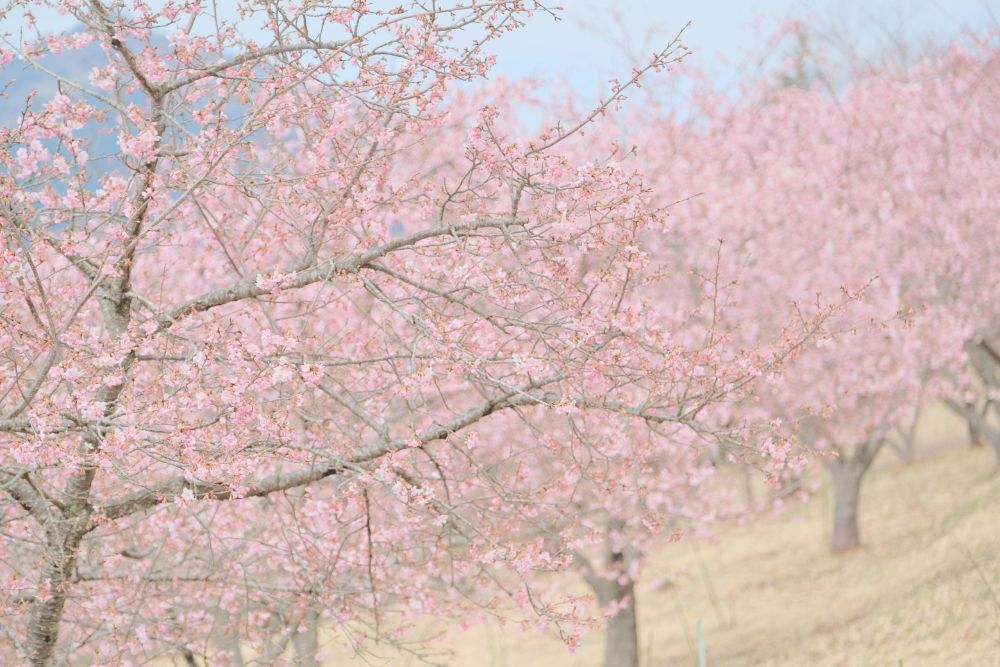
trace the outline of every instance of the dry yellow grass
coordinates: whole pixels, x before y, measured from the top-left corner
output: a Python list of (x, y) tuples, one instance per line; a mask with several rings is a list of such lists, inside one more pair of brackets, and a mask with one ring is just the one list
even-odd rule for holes
[[(993, 454), (987, 447), (969, 448), (964, 426), (940, 406), (929, 407), (918, 430), (918, 460), (903, 466), (889, 449), (883, 451), (862, 488), (861, 509), (862, 549), (837, 556), (827, 552), (830, 500), (825, 490), (779, 515), (719, 530), (712, 541), (687, 540), (663, 546), (649, 557), (638, 592), (641, 653), (644, 667), (696, 665), (694, 638), (697, 621), (703, 622), (709, 667), (781, 666), (796, 667), (925, 667), (1000, 666), (1000, 476), (993, 474)], [(600, 632), (590, 635), (574, 655), (555, 637), (541, 632), (482, 626), (463, 631), (454, 630), (438, 643), (435, 663), (458, 667), (588, 667), (600, 665), (603, 648)], [(422, 663), (377, 646), (365, 660), (353, 656), (336, 634), (324, 634), (321, 642), (328, 666), (384, 665), (412, 667)], [(560, 575), (568, 593), (587, 593), (579, 577)]]
[[(992, 475), (992, 451), (968, 447), (961, 426), (935, 406), (924, 419), (918, 442), (918, 461), (906, 467), (898, 463), (891, 451), (884, 451), (862, 490), (862, 550), (835, 556), (826, 552), (829, 500), (825, 491), (777, 516), (719, 531), (712, 542), (685, 541), (666, 546), (651, 556), (639, 589), (640, 639), (645, 666), (695, 665), (694, 636), (697, 620), (704, 622), (709, 667), (738, 666), (1000, 666), (1000, 478)], [(599, 665), (602, 646), (600, 634), (591, 635), (577, 653), (571, 655), (557, 639), (537, 632), (482, 627), (451, 634), (440, 648), (453, 652), (441, 662), (458, 667), (558, 667)], [(328, 637), (328, 665), (359, 664), (339, 652)], [(405, 657), (385, 655), (382, 663), (403, 666), (417, 664)], [(580, 586), (567, 578), (567, 586)]]

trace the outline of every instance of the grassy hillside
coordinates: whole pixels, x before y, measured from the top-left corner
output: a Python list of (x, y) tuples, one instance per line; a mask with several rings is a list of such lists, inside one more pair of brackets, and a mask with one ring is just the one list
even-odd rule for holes
[[(650, 559), (639, 593), (641, 641), (645, 665), (695, 665), (694, 631), (699, 618), (704, 624), (709, 666), (921, 666), (1000, 665), (1000, 477), (992, 476), (992, 451), (968, 447), (963, 430), (942, 409), (930, 409), (920, 431), (918, 461), (908, 466), (900, 465), (890, 450), (883, 451), (862, 492), (862, 550), (836, 556), (826, 553), (829, 499), (825, 491), (779, 516), (721, 530), (711, 542), (684, 541), (664, 547)], [(455, 653), (443, 663), (463, 667), (551, 667), (600, 665), (601, 636), (593, 635), (575, 655), (554, 638), (517, 629), (476, 628), (452, 634), (441, 648)], [(328, 665), (363, 664), (348, 660), (328, 643)], [(385, 665), (417, 664), (402, 657), (385, 655)]]
[[(796, 667), (920, 667), (1000, 666), (1000, 475), (994, 475), (992, 451), (968, 446), (964, 427), (938, 405), (926, 411), (918, 433), (918, 459), (903, 466), (889, 449), (883, 450), (862, 491), (861, 522), (863, 549), (836, 556), (827, 552), (830, 499), (825, 488), (806, 502), (793, 504), (784, 514), (718, 530), (713, 541), (686, 540), (665, 546), (651, 555), (639, 587), (640, 640), (644, 667), (695, 666), (695, 629), (699, 619), (704, 627), (709, 667), (781, 666)], [(603, 647), (600, 633), (591, 634), (574, 655), (556, 637), (511, 626), (452, 630), (436, 647), (435, 663), (460, 667), (598, 667)], [(410, 667), (423, 663), (376, 646), (366, 660), (352, 657), (342, 638), (328, 633), (321, 642), (328, 666), (383, 665)], [(566, 575), (562, 578), (566, 591), (588, 593), (578, 577)], [(176, 660), (156, 664), (183, 664)]]

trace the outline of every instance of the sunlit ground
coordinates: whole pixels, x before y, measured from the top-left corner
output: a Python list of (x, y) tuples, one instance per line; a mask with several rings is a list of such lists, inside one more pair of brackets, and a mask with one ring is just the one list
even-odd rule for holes
[[(695, 628), (700, 619), (704, 624), (709, 666), (779, 665), (786, 666), (883, 665), (925, 666), (1000, 665), (1000, 478), (992, 475), (993, 454), (988, 448), (970, 448), (963, 426), (943, 409), (933, 405), (924, 415), (918, 437), (918, 459), (911, 465), (902, 465), (890, 449), (883, 450), (862, 491), (863, 549), (843, 555), (830, 555), (826, 549), (829, 502), (824, 489), (806, 503), (793, 505), (781, 516), (719, 530), (713, 542), (688, 540), (665, 546), (650, 558), (639, 591), (640, 641), (644, 665), (696, 665)], [(556, 638), (515, 628), (480, 627), (453, 633), (439, 648), (453, 655), (439, 658), (444, 664), (473, 667), (548, 667), (601, 665), (602, 637), (592, 634), (573, 655)], [(337, 637), (325, 637), (326, 665), (361, 665), (337, 648)], [(382, 660), (367, 659), (375, 664), (416, 665), (416, 660), (376, 649)], [(566, 578), (566, 586), (585, 591), (574, 578)]]

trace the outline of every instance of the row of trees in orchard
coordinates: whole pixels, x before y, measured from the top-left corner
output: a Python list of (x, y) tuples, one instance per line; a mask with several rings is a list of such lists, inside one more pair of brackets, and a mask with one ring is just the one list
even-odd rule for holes
[[(193, 665), (319, 663), (318, 628), (333, 627), (360, 651), (377, 641), (421, 654), (420, 619), (518, 618), (557, 629), (571, 646), (586, 628), (608, 622), (607, 666), (638, 664), (634, 587), (648, 546), (734, 514), (736, 503), (712, 475), (723, 460), (753, 466), (775, 487), (801, 476), (809, 452), (830, 467), (838, 502), (833, 548), (856, 546), (859, 482), (881, 446), (910, 422), (923, 397), (945, 398), (1000, 450), (988, 413), (999, 388), (995, 283), (996, 52), (989, 42), (968, 42), (901, 72), (867, 71), (843, 91), (750, 82), (736, 96), (699, 89), (679, 116), (651, 101), (630, 108), (627, 98), (662, 79), (688, 52), (676, 39), (624, 77), (593, 107), (543, 103), (541, 131), (517, 122), (536, 91), (522, 82), (488, 82), (490, 43), (547, 8), (524, 0), (382, 3), (243, 1), (232, 16), (216, 15), (195, 1), (69, 0), (46, 3), (80, 22), (72, 32), (51, 35), (31, 15), (32, 2), (8, 2), (2, 14), (23, 21), (22, 34), (6, 37), (0, 56), (7, 80), (41, 72), (46, 87), (13, 103), (24, 111), (0, 133), (0, 506), (0, 655), (7, 664), (134, 664), (176, 655)], [(591, 585), (598, 605), (565, 595), (536, 572), (575, 570)], [(100, 61), (82, 77), (69, 68), (83, 53)]]
[[(817, 340), (756, 397), (764, 412), (777, 418), (829, 468), (835, 501), (831, 548), (842, 551), (859, 545), (857, 510), (860, 481), (883, 445), (912, 439), (914, 423), (924, 401), (941, 397), (970, 420), (970, 429), (996, 444), (988, 416), (995, 376), (998, 303), (993, 286), (998, 247), (993, 229), (997, 218), (995, 116), (997, 54), (993, 41), (970, 38), (898, 72), (876, 69), (856, 73), (850, 85), (832, 90), (820, 74), (792, 86), (773, 86), (768, 78), (748, 83), (735, 95), (702, 90), (695, 97), (697, 110), (682, 117), (661, 113), (634, 134), (638, 145), (658, 147), (643, 156), (662, 202), (698, 195), (673, 207), (672, 249), (681, 265), (694, 248), (720, 248), (729, 297), (721, 316), (738, 322), (741, 345), (752, 346), (783, 321), (788, 302), (807, 315), (814, 298), (843, 289), (858, 290), (859, 298), (838, 316), (831, 337)], [(702, 257), (689, 262), (695, 271)]]
[[(708, 91), (696, 96), (698, 106), (682, 120), (664, 113), (636, 133), (637, 144), (662, 148), (645, 157), (663, 202), (701, 193), (673, 208), (674, 250), (680, 258), (692, 248), (721, 245), (730, 288), (724, 315), (740, 323), (741, 344), (752, 346), (785, 318), (782, 309), (790, 300), (807, 313), (810, 301), (841, 289), (859, 290), (859, 298), (837, 317), (832, 336), (817, 340), (757, 396), (764, 411), (783, 421), (798, 440), (819, 455), (829, 469), (835, 501), (831, 549), (844, 550), (859, 546), (857, 510), (860, 482), (880, 449), (888, 443), (912, 445), (913, 429), (924, 401), (942, 398), (969, 421), (971, 431), (996, 446), (996, 431), (990, 419), (997, 375), (996, 337), (1000, 304), (994, 290), (998, 248), (994, 222), (998, 219), (996, 117), (998, 54), (994, 40), (972, 37), (900, 70), (872, 69), (855, 73), (851, 84), (834, 90), (820, 73), (790, 86), (770, 86), (767, 79), (750, 82), (733, 97)], [(822, 59), (806, 51), (799, 56)]]

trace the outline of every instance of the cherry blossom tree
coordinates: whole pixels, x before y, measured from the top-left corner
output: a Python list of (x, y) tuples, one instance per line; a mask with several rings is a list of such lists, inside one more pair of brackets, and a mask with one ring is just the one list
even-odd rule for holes
[[(665, 223), (637, 170), (589, 150), (584, 135), (651, 71), (664, 68), (685, 53), (675, 41), (614, 87), (593, 110), (526, 138), (506, 131), (498, 108), (456, 103), (456, 88), (489, 72), (487, 44), (545, 7), (514, 0), (391, 7), (281, 2), (241, 2), (234, 17), (212, 15), (199, 2), (94, 1), (47, 3), (76, 17), (81, 29), (53, 35), (33, 19), (28, 2), (9, 2), (4, 16), (22, 16), (25, 34), (7, 37), (0, 59), (14, 77), (21, 67), (45, 74), (55, 89), (20, 101), (18, 122), (2, 130), (0, 330), (4, 384), (0, 388), (0, 485), (3, 489), (3, 655), (35, 665), (50, 665), (72, 656), (107, 665), (172, 654), (238, 664), (245, 649), (264, 662), (279, 662), (291, 645), (305, 664), (316, 660), (316, 627), (333, 624), (354, 642), (394, 640), (425, 615), (482, 616), (510, 602), (534, 619), (580, 624), (575, 601), (539, 598), (526, 573), (569, 566), (589, 515), (565, 510), (583, 483), (594, 498), (615, 498), (658, 477), (693, 480), (688, 464), (650, 466), (607, 439), (620, 425), (660, 443), (674, 430), (712, 435), (701, 414), (757, 378), (753, 355), (775, 362), (772, 351), (719, 355), (720, 344), (691, 346), (635, 294), (635, 285), (653, 273), (640, 246)], [(538, 538), (526, 520), (558, 507), (563, 526)], [(87, 51), (101, 60), (82, 78), (61, 67)], [(598, 476), (581, 467), (588, 456), (604, 468)], [(571, 446), (552, 439), (571, 427)]]
[(666, 113), (635, 135), (636, 144), (661, 147), (662, 165), (649, 169), (664, 202), (702, 193), (674, 210), (678, 235), (671, 238), (676, 257), (721, 240), (736, 259), (726, 277), (736, 285), (723, 316), (738, 320), (748, 345), (785, 318), (781, 308), (791, 300), (807, 316), (817, 295), (823, 298), (844, 290), (861, 294), (858, 305), (842, 312), (826, 337), (801, 354), (759, 397), (757, 407), (786, 422), (790, 434), (827, 453), (834, 497), (833, 550), (858, 546), (858, 502), (861, 480), (890, 434), (911, 424), (924, 396), (947, 397), (966, 392), (964, 347), (996, 322), (996, 301), (989, 287), (997, 261), (993, 235), (984, 230), (993, 216), (982, 194), (992, 189), (988, 121), (996, 97), (990, 81), (997, 54), (988, 41), (973, 40), (900, 71), (869, 70), (841, 89), (802, 81), (793, 86), (774, 87), (769, 76), (747, 83), (736, 96), (699, 88), (699, 110), (682, 121)]
[[(716, 262), (706, 269), (703, 300), (674, 309), (662, 307), (660, 295), (675, 283), (670, 267), (653, 267), (644, 248), (656, 249), (664, 232), (658, 228), (638, 236), (628, 269), (638, 278), (616, 296), (617, 325), (640, 334), (645, 349), (670, 350), (674, 382), (665, 388), (666, 405), (684, 418), (664, 421), (626, 407), (613, 415), (588, 409), (589, 402), (578, 400), (541, 420), (524, 420), (488, 434), (476, 433), (476, 448), (507, 452), (506, 458), (529, 461), (510, 482), (493, 473), (479, 497), (490, 498), (491, 511), (519, 519), (505, 526), (508, 539), (515, 536), (520, 544), (542, 544), (547, 552), (566, 554), (596, 594), (600, 614), (578, 616), (566, 638), (572, 647), (581, 631), (606, 620), (605, 666), (636, 665), (639, 653), (634, 589), (646, 550), (654, 545), (678, 539), (686, 529), (697, 531), (728, 513), (727, 494), (708, 483), (719, 455), (752, 460), (776, 479), (804, 466), (802, 454), (790, 456), (790, 442), (777, 445), (771, 437), (772, 423), (733, 418), (732, 406), (750, 396), (762, 376), (776, 373), (807, 341), (822, 335), (824, 323), (841, 305), (820, 309), (812, 319), (791, 321), (777, 336), (750, 349), (737, 345), (718, 322), (719, 295), (725, 288), (714, 286)], [(599, 155), (602, 163), (617, 171), (638, 159), (614, 140), (621, 128), (608, 123), (588, 127), (588, 142), (571, 142), (564, 149), (580, 163)], [(532, 83), (501, 82), (474, 92), (476, 102), (486, 101), (503, 118), (531, 106), (540, 113), (553, 108)], [(446, 148), (458, 141), (452, 125), (439, 128), (419, 161), (439, 173), (448, 173), (453, 158)], [(586, 115), (565, 98), (553, 113), (569, 119)], [(592, 258), (581, 254), (573, 265), (581, 278), (592, 270)], [(620, 378), (607, 374), (591, 380), (613, 393)], [(470, 101), (460, 95), (452, 102), (457, 107)], [(520, 451), (510, 449), (513, 439)]]
[[(710, 456), (747, 457), (777, 478), (802, 466), (791, 438), (831, 451), (838, 511), (835, 547), (856, 544), (859, 481), (889, 431), (913, 410), (916, 386), (941, 395), (961, 384), (966, 348), (998, 330), (983, 279), (996, 264), (988, 231), (991, 151), (978, 148), (993, 129), (984, 80), (993, 51), (960, 50), (897, 75), (872, 74), (840, 98), (815, 90), (748, 86), (740, 103), (705, 93), (696, 120), (681, 122), (644, 107), (642, 121), (614, 125), (619, 106), (643, 79), (685, 55), (676, 39), (620, 81), (590, 110), (557, 107), (535, 133), (516, 122), (516, 107), (528, 93), (513, 84), (494, 100), (474, 86), (490, 71), (489, 44), (546, 7), (519, 0), (400, 4), (243, 1), (228, 18), (191, 1), (46, 2), (77, 18), (81, 29), (54, 35), (33, 19), (29, 2), (9, 2), (2, 14), (23, 17), (23, 34), (6, 36), (0, 61), (11, 78), (29, 70), (45, 76), (51, 88), (17, 101), (18, 120), (0, 131), (0, 443), (3, 657), (44, 666), (73, 657), (111, 665), (170, 655), (239, 665), (247, 651), (262, 663), (316, 663), (318, 627), (334, 626), (361, 651), (369, 640), (400, 642), (425, 615), (468, 620), (503, 613), (558, 628), (570, 644), (593, 618), (582, 603), (532, 581), (534, 571), (581, 567), (611, 624), (607, 665), (636, 663), (634, 584), (643, 551), (657, 533), (713, 519), (720, 505), (704, 486)], [(87, 53), (100, 59), (83, 77), (66, 67)], [(632, 138), (653, 150), (623, 150)]]

